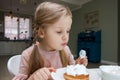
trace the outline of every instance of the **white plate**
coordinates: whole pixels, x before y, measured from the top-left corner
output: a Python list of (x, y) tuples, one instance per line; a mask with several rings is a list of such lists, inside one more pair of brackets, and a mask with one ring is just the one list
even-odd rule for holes
[(65, 80), (63, 74), (65, 73), (65, 69), (67, 68), (59, 68), (61, 69), (57, 69), (56, 72), (52, 72), (51, 75), (53, 79), (54, 80)]
[[(93, 69), (87, 69), (89, 74), (90, 80), (101, 80), (101, 71), (97, 68)], [(65, 73), (66, 69), (67, 68), (60, 68), (59, 70), (58, 68), (56, 72), (52, 72), (51, 75), (53, 79), (54, 80), (65, 80), (63, 74)]]

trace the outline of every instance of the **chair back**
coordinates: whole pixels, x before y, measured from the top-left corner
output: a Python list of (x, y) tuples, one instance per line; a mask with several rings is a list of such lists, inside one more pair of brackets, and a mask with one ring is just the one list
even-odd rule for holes
[(9, 70), (10, 74), (15, 75), (17, 75), (19, 71), (19, 67), (21, 58), (21, 55), (15, 55), (11, 57), (10, 57), (7, 64), (8, 72)]

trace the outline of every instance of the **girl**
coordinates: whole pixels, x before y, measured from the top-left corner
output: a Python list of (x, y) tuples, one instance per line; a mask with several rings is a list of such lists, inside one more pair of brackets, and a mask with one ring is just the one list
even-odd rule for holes
[(51, 79), (50, 73), (56, 69), (60, 68), (65, 67), (68, 65), (72, 65), (77, 63), (79, 64), (83, 63), (86, 67), (87, 65), (87, 58), (82, 59), (82, 60), (79, 58), (75, 61), (72, 54), (71, 53), (69, 48), (67, 45), (69, 38), (69, 33), (71, 28), (72, 20), (72, 15), (70, 10), (69, 9), (69, 8), (59, 4), (50, 2), (43, 2), (38, 6), (36, 10), (35, 15), (34, 36), (34, 45), (23, 51), (21, 59), (19, 74), (12, 79), (15, 80), (46, 80)]

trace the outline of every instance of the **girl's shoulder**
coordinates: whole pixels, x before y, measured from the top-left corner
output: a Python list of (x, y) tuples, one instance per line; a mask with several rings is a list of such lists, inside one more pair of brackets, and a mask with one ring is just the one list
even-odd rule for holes
[(31, 45), (31, 46), (27, 48), (22, 52), (22, 56), (29, 56), (31, 54), (34, 47), (34, 45)]

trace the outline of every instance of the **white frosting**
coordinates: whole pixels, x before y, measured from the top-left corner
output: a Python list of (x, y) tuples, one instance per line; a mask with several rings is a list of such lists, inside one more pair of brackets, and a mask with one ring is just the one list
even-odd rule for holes
[(80, 65), (78, 64), (76, 65), (71, 65), (67, 66), (66, 71), (67, 74), (70, 75), (74, 75), (72, 76), (78, 75), (85, 74), (83, 75), (88, 75), (86, 67), (84, 65)]

